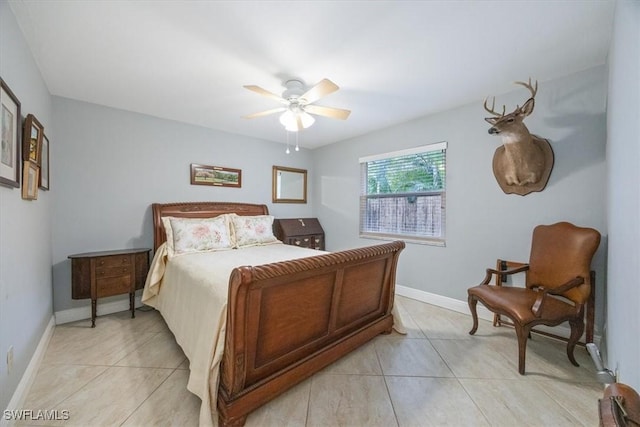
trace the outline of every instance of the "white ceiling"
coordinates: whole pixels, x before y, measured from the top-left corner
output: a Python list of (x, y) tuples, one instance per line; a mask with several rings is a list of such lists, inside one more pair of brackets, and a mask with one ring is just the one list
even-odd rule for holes
[(300, 145), (312, 148), (354, 137), (415, 118), (513, 90), (513, 81), (532, 77), (540, 82), (605, 63), (612, 30), (614, 2), (609, 0), (483, 1), (130, 1), (10, 0), (10, 4), (24, 33), (51, 94), (282, 143), (286, 134), (276, 115), (248, 120), (241, 116), (280, 106), (277, 102), (242, 88), (250, 83), (281, 95), (284, 81), (295, 76), (310, 86), (327, 77), (342, 88), (316, 104), (353, 110), (347, 121), (318, 117), (314, 125), (300, 134)]

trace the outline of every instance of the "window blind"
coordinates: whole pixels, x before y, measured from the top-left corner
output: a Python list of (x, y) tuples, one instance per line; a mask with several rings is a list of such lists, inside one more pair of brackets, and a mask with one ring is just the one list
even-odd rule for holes
[(444, 245), (445, 240), (446, 172), (446, 142), (434, 144), (361, 158), (360, 236), (387, 239), (398, 239), (438, 245)]

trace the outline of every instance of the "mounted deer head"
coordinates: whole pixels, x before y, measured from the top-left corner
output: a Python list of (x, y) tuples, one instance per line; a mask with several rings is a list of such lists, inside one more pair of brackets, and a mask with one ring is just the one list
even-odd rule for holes
[(518, 81), (514, 83), (526, 87), (530, 92), (531, 96), (521, 107), (517, 106), (513, 112), (506, 114), (506, 106), (503, 105), (502, 113), (495, 112), (495, 96), (490, 109), (487, 104), (487, 98), (484, 102), (484, 109), (495, 117), (484, 118), (492, 127), (488, 130), (489, 134), (500, 135), (503, 145), (496, 150), (493, 163), (494, 173), (498, 182), (505, 193), (515, 193), (523, 195), (533, 191), (541, 191), (546, 185), (553, 163), (553, 153), (548, 141), (532, 135), (522, 121), (533, 112), (538, 85), (536, 80), (535, 88), (529, 77), (528, 83)]
[(518, 81), (514, 83), (524, 86), (529, 89), (531, 93), (531, 97), (526, 101), (522, 107), (517, 106), (515, 110), (505, 116), (506, 107), (504, 104), (502, 114), (495, 112), (495, 97), (493, 97), (492, 106), (490, 110), (487, 105), (487, 98), (484, 103), (485, 110), (497, 117), (484, 118), (487, 122), (493, 125), (489, 130), (489, 134), (503, 134), (503, 136), (512, 135), (516, 137), (523, 135), (529, 135), (529, 132), (523, 122), (524, 118), (531, 114), (533, 111), (535, 103), (534, 99), (537, 92), (537, 80), (534, 88), (531, 84), (531, 78), (528, 83)]

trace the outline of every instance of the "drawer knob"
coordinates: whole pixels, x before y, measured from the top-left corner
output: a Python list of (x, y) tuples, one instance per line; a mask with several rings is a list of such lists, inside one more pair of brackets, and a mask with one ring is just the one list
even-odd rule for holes
[(294, 243), (296, 244), (294, 245), (300, 245), (301, 242), (298, 240), (297, 239)]
[(126, 273), (128, 271), (127, 268), (123, 268), (123, 272)]
[(100, 263), (100, 265), (104, 265), (104, 260), (101, 260)]
[(99, 271), (98, 275), (99, 274), (100, 275), (104, 275), (104, 271), (103, 270)]
[(305, 238), (304, 241), (307, 242), (309, 241), (309, 238)]

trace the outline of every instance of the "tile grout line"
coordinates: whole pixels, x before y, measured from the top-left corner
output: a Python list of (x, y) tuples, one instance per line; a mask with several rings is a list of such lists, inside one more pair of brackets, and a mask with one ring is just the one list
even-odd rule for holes
[(313, 384), (315, 377), (316, 376), (311, 376), (309, 379), (310, 383), (309, 388), (307, 399), (307, 408), (305, 420), (305, 427), (309, 425), (310, 420), (311, 402), (311, 397)]
[[(569, 414), (569, 416), (578, 422), (578, 423), (583, 425), (573, 414), (571, 411), (562, 404), (557, 401), (552, 395), (547, 392), (547, 388), (542, 386), (543, 385), (539, 384), (541, 381), (536, 380), (532, 380), (537, 383), (538, 383), (544, 394), (546, 394), (549, 398), (553, 400), (553, 402)], [(574, 384), (581, 384), (578, 382), (574, 382)]]
[(135, 351), (143, 347), (144, 345), (152, 340), (162, 333), (163, 332), (156, 332), (155, 334), (151, 336), (146, 340), (142, 342), (138, 345), (133, 348), (127, 353), (122, 357), (115, 362), (112, 366), (118, 366), (117, 364)]
[[(148, 395), (136, 408), (132, 410), (130, 414), (119, 424), (119, 426), (123, 426), (128, 420), (131, 416), (135, 414), (146, 401), (165, 383), (178, 369), (177, 367), (172, 370), (172, 371), (164, 380), (160, 382), (156, 388), (150, 393)], [(157, 369), (155, 368), (141, 368), (144, 369)]]
[(106, 374), (110, 367), (106, 367), (106, 369), (88, 381), (81, 387), (79, 388), (74, 392), (68, 395), (67, 397), (60, 401), (58, 405), (61, 405), (72, 397), (76, 395), (86, 388), (87, 386), (95, 381), (99, 378)]
[[(384, 382), (386, 391), (388, 396), (397, 426), (401, 425), (400, 424), (397, 413), (390, 390), (389, 391), (389, 386), (387, 382), (387, 378), (385, 374), (384, 369), (380, 360), (380, 355), (376, 343), (374, 343), (373, 348), (376, 355), (376, 359)], [(413, 322), (413, 318), (409, 315), (409, 316)], [(405, 334), (406, 335), (409, 333)]]
[(462, 382), (459, 380), (461, 379), (456, 377), (456, 380), (460, 385), (466, 394), (483, 416), (487, 423), (487, 425), (491, 426), (493, 425), (490, 420), (488, 416), (483, 409), (473, 397), (469, 392)]

